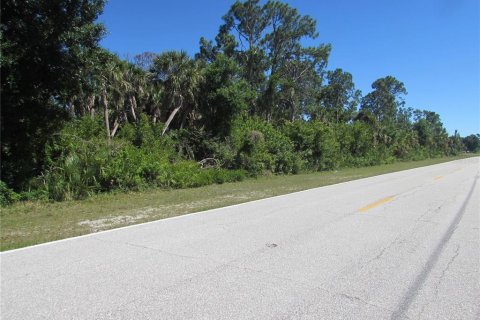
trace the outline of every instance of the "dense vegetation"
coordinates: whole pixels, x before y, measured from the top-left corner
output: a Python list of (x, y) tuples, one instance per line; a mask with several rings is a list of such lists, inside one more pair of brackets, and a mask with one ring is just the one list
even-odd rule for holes
[(127, 62), (97, 45), (106, 30), (96, 21), (104, 6), (104, 0), (35, 0), (24, 2), (8, 0), (1, 3), (1, 120), (1, 203), (6, 204), (19, 199), (46, 198), (57, 200), (78, 199), (94, 193), (112, 190), (134, 190), (150, 187), (182, 188), (240, 180), (247, 176), (271, 173), (293, 173), (310, 170), (329, 170), (343, 167), (371, 165), (409, 159), (420, 159), (480, 150), (479, 134), (461, 138), (457, 133), (449, 137), (436, 112), (410, 109), (405, 102), (407, 91), (403, 83), (391, 75), (373, 81), (372, 91), (364, 95), (355, 88), (352, 75), (343, 69), (327, 70), (331, 45), (322, 43), (309, 47), (303, 45), (305, 39), (317, 39), (316, 21), (286, 4), (276, 1), (261, 3), (257, 0), (236, 1), (226, 14), (214, 40), (200, 39), (199, 51), (193, 58), (182, 51), (140, 54)]

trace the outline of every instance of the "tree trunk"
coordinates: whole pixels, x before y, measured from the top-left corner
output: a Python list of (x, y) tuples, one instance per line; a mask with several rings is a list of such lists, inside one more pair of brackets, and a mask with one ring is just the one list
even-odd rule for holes
[(155, 105), (153, 113), (153, 124), (155, 125), (157, 121), (160, 116), (160, 110), (158, 105)]
[(137, 106), (135, 97), (133, 94), (130, 98), (130, 106), (132, 115), (135, 122), (137, 121), (137, 119), (135, 111), (136, 106)]
[(296, 112), (295, 100), (294, 99), (295, 93), (295, 89), (293, 88), (291, 88), (290, 92), (290, 96), (291, 112), (291, 121), (293, 121), (295, 120)]
[(168, 129), (173, 119), (176, 114), (181, 108), (183, 104), (183, 97), (181, 96), (180, 95), (179, 100), (178, 107), (174, 109), (167, 120), (165, 124), (165, 126), (162, 132), (162, 134), (163, 136)]
[(165, 124), (165, 126), (162, 132), (162, 134), (163, 136), (168, 129), (171, 122), (178, 111), (180, 110), (181, 106), (180, 104), (178, 107), (174, 109), (167, 120)]
[(272, 79), (270, 79), (267, 89), (265, 93), (266, 97), (265, 102), (265, 114), (267, 123), (270, 123), (272, 116), (273, 112), (274, 98), (274, 84)]
[(86, 104), (87, 110), (91, 117), (93, 119), (95, 115), (94, 102), (95, 104), (95, 97), (93, 94), (89, 96), (88, 95)]
[(114, 137), (119, 127), (120, 121), (118, 121), (118, 117), (117, 119), (115, 119), (111, 135), (112, 139)]
[(75, 105), (73, 99), (69, 106), (69, 113), (71, 118), (74, 119), (75, 117)]
[(188, 110), (187, 110), (184, 112), (180, 126), (180, 129), (183, 129), (185, 124), (188, 113), (192, 112), (191, 111), (190, 109)]
[(106, 89), (103, 89), (101, 98), (104, 109), (105, 126), (106, 128), (108, 140), (110, 141), (111, 137), (110, 127), (109, 120), (109, 116), (108, 103), (106, 95)]
[[(339, 121), (339, 114), (340, 108), (339, 97), (337, 94), (337, 100), (335, 110), (336, 108), (336, 122), (338, 125)], [(343, 107), (342, 108), (343, 110)]]

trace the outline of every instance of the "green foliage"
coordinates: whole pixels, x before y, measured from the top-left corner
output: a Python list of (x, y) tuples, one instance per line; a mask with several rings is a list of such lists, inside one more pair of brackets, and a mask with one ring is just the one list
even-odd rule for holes
[(102, 130), (102, 123), (96, 119), (85, 118), (70, 123), (47, 145), (48, 166), (41, 178), (33, 182), (42, 187), (50, 199), (59, 200), (80, 199), (101, 191), (120, 190), (140, 190), (148, 187), (179, 188), (196, 187), (214, 183), (222, 183), (243, 180), (244, 174), (240, 171), (232, 171), (216, 168), (202, 169), (196, 161), (182, 160), (175, 150), (175, 144), (170, 136), (162, 136), (156, 127), (144, 122), (134, 125), (127, 125), (119, 134), (118, 139), (111, 141), (96, 134)]
[(335, 69), (337, 70), (327, 72), (328, 85), (324, 86), (320, 91), (321, 108), (314, 108), (311, 112), (310, 116), (314, 119), (318, 119), (323, 121), (335, 123), (344, 123), (353, 119), (361, 94), (359, 90), (356, 90), (351, 74), (340, 69)]
[(163, 132), (167, 130), (177, 114), (179, 115), (178, 127), (183, 128), (188, 120), (191, 124), (195, 118), (200, 86), (200, 82), (203, 81), (203, 70), (197, 61), (189, 58), (186, 52), (182, 51), (178, 52), (174, 51), (168, 51), (157, 56), (153, 62), (152, 70), (151, 70), (154, 80), (162, 85), (164, 89), (163, 104), (167, 111), (164, 115), (165, 125)]
[(476, 152), (480, 151), (480, 135), (478, 134), (472, 134), (462, 139), (466, 149), (467, 150), (470, 152)]
[(86, 67), (98, 48), (98, 42), (105, 31), (103, 26), (96, 21), (103, 8), (104, 0), (81, 0), (59, 1), (33, 0), (31, 1), (1, 1), (2, 18), (0, 27), (2, 46), (1, 61), (1, 116), (2, 122), (1, 131), (2, 141), (1, 156), (2, 179), (11, 186), (21, 190), (27, 180), (39, 173), (43, 165), (45, 144), (51, 134), (55, 133), (68, 117), (67, 108), (79, 92)]
[(20, 196), (20, 195), (15, 192), (7, 186), (4, 182), (0, 180), (0, 207), (4, 207), (9, 205), (13, 203), (18, 200), (19, 200)]
[(415, 150), (419, 148), (419, 144), (418, 137), (413, 130), (397, 130), (394, 141), (392, 145), (392, 151), (394, 156), (399, 159), (406, 160), (411, 159), (414, 155)]
[(449, 155), (449, 145), (447, 133), (440, 119), (440, 116), (434, 112), (428, 111), (421, 111), (417, 110), (415, 115), (417, 119), (413, 127), (416, 132), (417, 132), (419, 143), (427, 152), (431, 156)]
[(372, 87), (373, 91), (366, 95), (362, 100), (361, 107), (361, 111), (368, 112), (374, 115), (375, 119), (379, 122), (385, 125), (392, 125), (392, 123), (395, 119), (399, 108), (403, 103), (403, 96), (407, 94), (404, 84), (392, 76), (386, 76), (388, 77), (380, 78), (373, 82)]
[(272, 125), (258, 119), (252, 118), (245, 118), (247, 119), (237, 118), (234, 123), (231, 137), (233, 146), (236, 151), (236, 163), (237, 167), (244, 169), (254, 175), (260, 174), (265, 172), (282, 173), (296, 173), (301, 169), (300, 158), (294, 152), (293, 145), (286, 135)]
[(448, 137), (448, 155), (452, 155), (454, 156), (459, 154), (465, 151), (465, 146), (460, 136), (457, 132), (452, 136)]
[(215, 183), (221, 184), (227, 182), (234, 182), (243, 180), (245, 176), (242, 171), (238, 170), (214, 169), (215, 168), (201, 169), (197, 163), (190, 161), (181, 161), (171, 166), (168, 171), (169, 175), (165, 182), (167, 187), (176, 188), (183, 188), (198, 187)]
[[(332, 123), (315, 120), (309, 121), (288, 121), (275, 126), (261, 119), (238, 115), (232, 122), (229, 137), (213, 137), (211, 133), (201, 128), (174, 130), (167, 135), (162, 135), (162, 126), (154, 125), (145, 115), (141, 115), (137, 122), (123, 125), (114, 140), (104, 138), (102, 118), (86, 117), (70, 122), (59, 134), (55, 135), (47, 147), (46, 169), (40, 177), (32, 181), (32, 187), (43, 191), (50, 199), (61, 200), (84, 198), (95, 193), (113, 190), (140, 190), (150, 187), (173, 188), (188, 188), (240, 180), (246, 175), (255, 176), (267, 173), (284, 174), (295, 174), (302, 170), (315, 171), (332, 170), (342, 167), (367, 166), (393, 162), (397, 159), (421, 159), (454, 149), (454, 144), (460, 140), (453, 137), (446, 139), (448, 149), (442, 144), (444, 132), (438, 117), (427, 112), (413, 125), (414, 130), (398, 129), (391, 135), (382, 135), (366, 121), (356, 121), (348, 123)], [(198, 162), (205, 159), (212, 162), (204, 169)]]
[(307, 169), (316, 171), (319, 170), (332, 169), (338, 166), (337, 159), (333, 159), (338, 153), (334, 154), (338, 149), (338, 145), (333, 136), (331, 128), (321, 122), (313, 121), (308, 123), (296, 122), (290, 122), (285, 125), (285, 130), (292, 141), (294, 141), (295, 153), (300, 155)]
[(246, 114), (249, 101), (254, 101), (256, 94), (250, 88), (245, 80), (241, 79), (238, 75), (240, 71), (238, 64), (231, 58), (229, 58), (223, 54), (218, 54), (215, 61), (209, 64), (205, 71), (205, 80), (202, 86), (202, 91), (208, 93), (202, 96), (199, 107), (202, 114), (202, 122), (208, 131), (212, 132), (216, 135), (224, 137), (229, 135), (231, 123), (235, 117)]
[(269, 1), (262, 6), (258, 0), (235, 1), (223, 19), (224, 23), (220, 28), (216, 40), (216, 46), (204, 39), (201, 40), (201, 51), (199, 56), (207, 60), (215, 60), (216, 54), (222, 51), (236, 60), (241, 67), (240, 75), (246, 80), (252, 90), (259, 93), (257, 101), (252, 101), (249, 110), (251, 115), (263, 117), (269, 120), (281, 120), (286, 114), (289, 119), (302, 117), (302, 110), (305, 104), (314, 98), (316, 89), (321, 82), (322, 74), (327, 62), (331, 46), (321, 44), (316, 47), (306, 47), (302, 46), (302, 40), (307, 39), (314, 40), (318, 35), (316, 28), (316, 21), (307, 15), (300, 15), (298, 11), (288, 4), (277, 1)]

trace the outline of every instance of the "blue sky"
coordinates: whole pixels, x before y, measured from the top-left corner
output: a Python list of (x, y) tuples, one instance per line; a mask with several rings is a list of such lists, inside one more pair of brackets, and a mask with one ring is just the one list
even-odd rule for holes
[[(463, 136), (480, 132), (480, 22), (478, 0), (408, 0), (399, 1), (371, 0), (360, 1), (352, 0), (337, 0), (309, 1), (291, 0), (286, 2), (298, 9), (301, 14), (308, 14), (317, 20), (317, 29), (320, 35), (313, 43), (331, 43), (333, 48), (327, 69), (341, 68), (352, 73), (356, 86), (365, 94), (371, 90), (371, 83), (381, 77), (392, 75), (404, 83), (407, 89), (406, 103), (409, 107), (432, 110), (439, 113), (445, 126), (451, 135), (456, 128)], [(107, 26), (107, 35), (100, 44), (123, 58), (147, 51), (158, 53), (167, 50), (184, 50), (192, 55), (198, 51), (198, 42), (201, 36), (210, 39), (214, 38), (222, 21), (221, 17), (227, 12), (233, 1), (215, 0), (143, 0), (131, 1), (110, 0), (99, 20)]]

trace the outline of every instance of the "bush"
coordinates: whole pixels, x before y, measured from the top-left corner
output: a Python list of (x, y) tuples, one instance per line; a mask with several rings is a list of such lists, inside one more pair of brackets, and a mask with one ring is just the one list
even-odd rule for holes
[(20, 196), (6, 185), (3, 181), (0, 180), (0, 206), (3, 207), (7, 206), (15, 202), (20, 199)]
[(340, 145), (337, 139), (337, 134), (334, 126), (317, 121), (305, 122), (298, 122), (293, 122), (287, 123), (284, 130), (295, 146), (295, 152), (300, 154), (306, 168), (310, 170), (329, 170), (338, 168), (341, 163)]
[(472, 134), (464, 138), (463, 139), (463, 144), (464, 144), (466, 149), (468, 152), (472, 152), (474, 153), (480, 151), (480, 136), (479, 134), (473, 135), (475, 134)]
[(267, 123), (258, 119), (247, 118), (243, 119), (238, 118), (234, 123), (231, 136), (233, 148), (236, 152), (236, 167), (247, 170), (249, 174), (254, 176), (265, 172), (282, 173), (297, 173), (301, 167), (301, 162), (300, 158), (294, 151), (294, 146), (292, 142), (282, 131)]
[[(462, 146), (459, 136), (434, 141), (424, 122), (413, 127), (391, 128), (359, 120), (347, 123), (326, 123), (319, 120), (283, 122), (272, 124), (261, 119), (238, 114), (222, 135), (214, 136), (202, 126), (170, 131), (167, 135), (161, 136), (162, 125), (153, 125), (146, 115), (141, 114), (137, 122), (122, 124), (115, 138), (109, 142), (105, 136), (102, 119), (86, 117), (69, 122), (60, 133), (53, 136), (46, 146), (43, 174), (32, 180), (28, 191), (17, 194), (2, 184), (2, 205), (17, 200), (43, 199), (64, 200), (85, 198), (92, 194), (114, 190), (140, 190), (151, 187), (172, 188), (187, 188), (242, 180), (247, 176), (255, 176), (263, 174), (294, 174), (304, 170), (331, 170), (348, 166), (359, 167), (393, 162), (400, 158), (418, 160), (445, 154), (448, 149), (460, 150)], [(214, 159), (210, 168), (202, 168), (198, 162), (210, 158)], [(477, 136), (467, 138), (473, 141)]]
[(126, 125), (114, 140), (110, 141), (97, 135), (93, 136), (85, 128), (95, 131), (95, 122), (89, 119), (82, 119), (66, 128), (50, 142), (47, 148), (48, 166), (41, 178), (36, 181), (36, 186), (49, 198), (57, 201), (84, 198), (95, 193), (113, 190), (141, 190), (148, 187), (179, 188), (197, 187), (215, 183), (238, 181), (244, 178), (244, 171), (232, 171), (216, 168), (202, 169), (196, 161), (182, 159), (175, 148), (178, 144), (169, 136), (163, 136), (148, 124)]
[(173, 164), (168, 170), (170, 173), (168, 181), (164, 181), (164, 186), (172, 188), (188, 188), (204, 186), (216, 183), (220, 184), (228, 182), (234, 182), (243, 180), (245, 177), (245, 173), (240, 170), (230, 170), (213, 168), (203, 169), (196, 163), (191, 161), (183, 161)]

